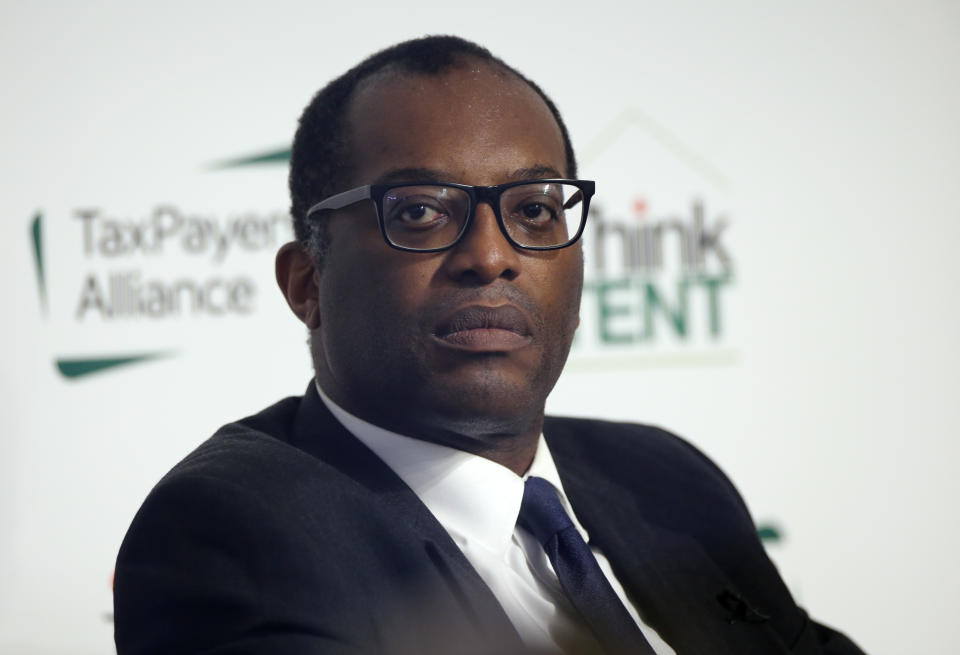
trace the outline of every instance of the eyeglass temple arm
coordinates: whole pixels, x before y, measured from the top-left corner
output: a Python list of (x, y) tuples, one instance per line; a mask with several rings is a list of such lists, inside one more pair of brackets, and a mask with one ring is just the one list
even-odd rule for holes
[(316, 212), (324, 210), (334, 210), (342, 208), (363, 200), (370, 198), (371, 185), (365, 185), (331, 196), (320, 202), (310, 207), (307, 212), (308, 216)]
[(578, 203), (584, 200), (584, 195), (582, 190), (578, 190), (576, 193), (571, 196), (563, 206), (564, 210), (568, 209), (572, 207)]

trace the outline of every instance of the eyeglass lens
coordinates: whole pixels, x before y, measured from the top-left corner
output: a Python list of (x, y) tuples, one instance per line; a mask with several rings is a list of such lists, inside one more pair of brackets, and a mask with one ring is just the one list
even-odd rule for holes
[[(382, 211), (385, 230), (390, 241), (398, 246), (426, 250), (445, 247), (454, 243), (462, 231), (471, 210), (471, 198), (464, 189), (440, 185), (410, 185), (390, 188), (383, 196)], [(519, 246), (547, 247), (567, 244), (579, 232), (584, 216), (582, 194), (578, 187), (569, 184), (540, 182), (509, 187), (500, 195), (499, 211), (510, 238)]]

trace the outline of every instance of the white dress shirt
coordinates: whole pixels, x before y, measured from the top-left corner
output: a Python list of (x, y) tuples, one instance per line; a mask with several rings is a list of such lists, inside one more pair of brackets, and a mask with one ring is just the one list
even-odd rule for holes
[[(532, 476), (543, 478), (553, 485), (572, 521), (588, 544), (589, 536), (570, 507), (550, 452), (542, 435), (532, 464), (524, 477), (489, 459), (444, 446), (391, 432), (355, 417), (334, 403), (316, 385), (321, 399), (339, 422), (389, 466), (412, 490), (450, 535), (493, 593), (525, 643), (532, 648), (550, 650), (578, 642), (586, 628), (567, 599), (545, 552), (537, 540), (517, 524), (526, 478)], [(613, 573), (609, 561), (595, 548), (591, 548), (602, 571), (658, 655), (676, 655), (651, 627), (644, 624)]]

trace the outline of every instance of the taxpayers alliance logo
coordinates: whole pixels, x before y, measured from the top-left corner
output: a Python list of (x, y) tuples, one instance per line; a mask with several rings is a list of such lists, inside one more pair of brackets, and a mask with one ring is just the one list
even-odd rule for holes
[[(713, 207), (725, 184), (721, 174), (652, 119), (633, 109), (617, 116), (581, 154), (581, 166), (599, 181), (583, 244), (587, 268), (580, 326), (568, 368), (586, 370), (730, 364), (736, 359), (726, 334), (726, 301), (733, 279), (733, 256), (724, 239), (731, 221)], [(62, 376), (73, 378), (171, 354), (168, 332), (155, 328), (177, 321), (190, 331), (209, 321), (247, 320), (256, 314), (273, 252), (293, 235), (287, 211), (246, 211), (223, 215), (191, 211), (173, 203), (156, 204), (134, 217), (91, 205), (76, 207), (55, 218), (58, 231), (69, 231), (66, 242), (82, 263), (80, 273), (64, 278), (74, 285), (66, 295), (57, 292), (57, 317), (79, 331), (92, 323), (124, 330), (124, 342), (148, 346), (125, 352), (99, 350), (87, 356), (56, 356), (55, 363)], [(40, 301), (49, 319), (49, 272), (45, 255), (45, 214), (39, 211), (30, 222)], [(219, 163), (205, 174), (224, 175), (254, 166), (287, 166), (290, 151), (278, 150)]]
[[(198, 338), (219, 338), (225, 321), (245, 321), (259, 314), (264, 294), (273, 290), (272, 258), (278, 247), (293, 237), (289, 212), (282, 210), (205, 211), (182, 201), (160, 203), (129, 211), (91, 203), (48, 213), (39, 210), (32, 218), (30, 229), (40, 304), (45, 316), (70, 343), (91, 354), (54, 356), (54, 365), (65, 378), (74, 379), (122, 366), (173, 355), (184, 343), (194, 345)], [(208, 206), (222, 196), (233, 197), (217, 188), (237, 183), (206, 178), (256, 163), (272, 163), (272, 158), (252, 157), (215, 164), (193, 179), (215, 188), (201, 203)], [(272, 179), (253, 173), (254, 185)], [(242, 324), (234, 323), (230, 330), (242, 329)]]

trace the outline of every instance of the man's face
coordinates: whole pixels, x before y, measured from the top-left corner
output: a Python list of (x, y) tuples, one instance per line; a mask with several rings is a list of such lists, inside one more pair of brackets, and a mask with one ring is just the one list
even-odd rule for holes
[[(362, 203), (328, 214), (331, 248), (316, 276), (320, 326), (312, 334), (317, 377), (324, 391), (348, 410), (372, 422), (419, 437), (450, 442), (462, 437), (484, 440), (503, 435), (539, 431), (545, 399), (561, 372), (577, 325), (583, 272), (580, 244), (562, 250), (539, 252), (515, 249), (507, 242), (489, 205), (479, 204), (469, 232), (453, 249), (437, 253), (413, 253), (394, 250), (383, 241), (371, 203)], [(380, 182), (429, 180), (491, 186), (523, 179), (567, 176), (563, 136), (546, 105), (528, 86), (511, 75), (500, 74), (481, 64), (469, 64), (434, 77), (387, 71), (363, 82), (353, 97), (347, 116), (351, 187)]]

